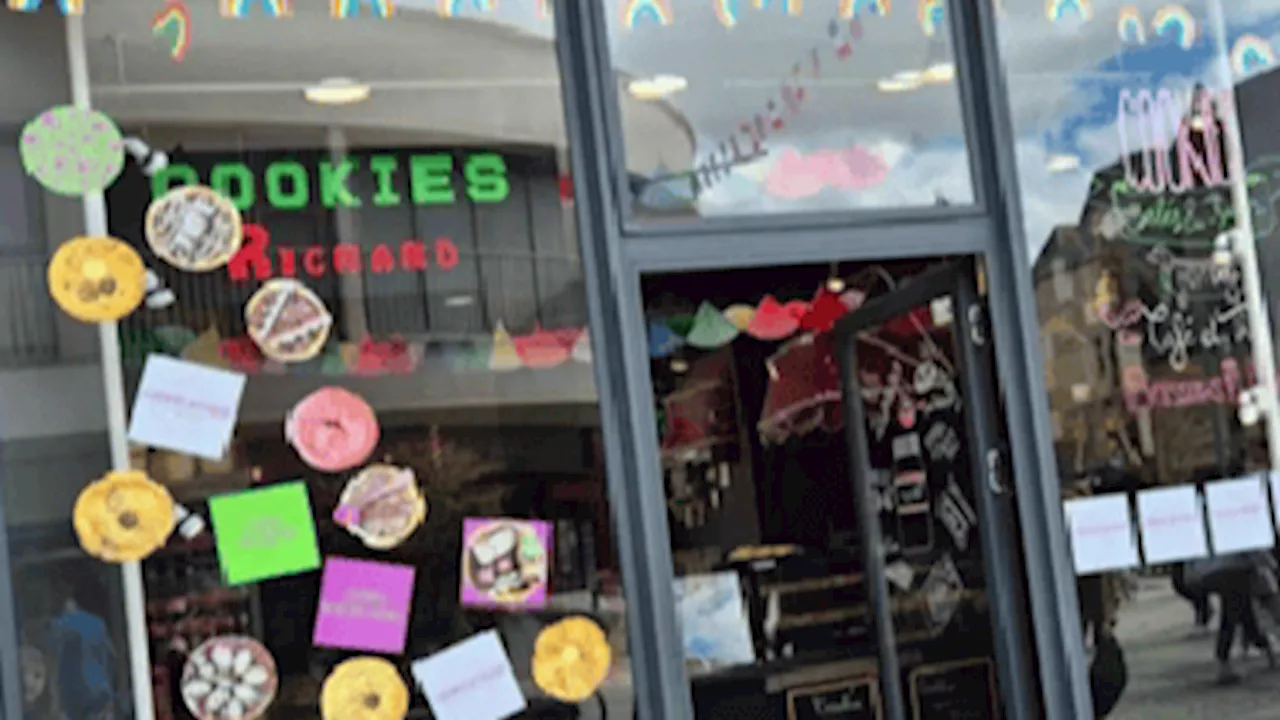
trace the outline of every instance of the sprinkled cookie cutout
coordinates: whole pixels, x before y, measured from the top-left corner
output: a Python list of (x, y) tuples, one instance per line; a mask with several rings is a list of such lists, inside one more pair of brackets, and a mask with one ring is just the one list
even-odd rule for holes
[(112, 185), (122, 172), (125, 161), (125, 149), (122, 135), (113, 121), (102, 113), (67, 105), (48, 109), (25, 126), (19, 141), (20, 155), (25, 171), (50, 192), (67, 197), (77, 197), (103, 191)]
[(266, 357), (282, 362), (302, 362), (318, 356), (328, 338), (333, 318), (319, 297), (298, 280), (282, 279), (269, 280), (250, 298), (245, 308), (246, 330)]
[(240, 636), (219, 636), (208, 640), (196, 648), (188, 657), (181, 676), (180, 691), (187, 709), (199, 720), (253, 720), (262, 716), (273, 701), (278, 688), (278, 672), (273, 658), (263, 645), (252, 638)]
[(392, 550), (409, 538), (426, 518), (427, 504), (412, 470), (383, 464), (375, 464), (366, 468), (350, 480), (341, 494), (334, 516), (335, 524), (345, 528), (372, 550)]
[(175, 267), (189, 272), (205, 272), (225, 266), (240, 248), (243, 240), (243, 228), (240, 213), (229, 200), (211, 188), (200, 186), (182, 186), (169, 191), (152, 203), (147, 212), (145, 222), (146, 239), (152, 251), (159, 257)]
[(286, 418), (285, 437), (307, 465), (323, 472), (342, 472), (360, 465), (368, 460), (379, 441), (380, 431), (375, 412), (360, 396), (339, 387), (326, 387), (315, 391), (297, 403)]

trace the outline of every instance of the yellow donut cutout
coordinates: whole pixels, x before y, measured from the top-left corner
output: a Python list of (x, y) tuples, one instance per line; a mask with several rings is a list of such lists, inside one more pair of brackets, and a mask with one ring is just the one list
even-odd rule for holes
[(409, 690), (396, 667), (385, 659), (368, 656), (348, 659), (336, 666), (325, 680), (320, 692), (320, 708), (323, 720), (403, 720), (408, 712), (410, 697)]
[(118, 239), (107, 237), (79, 236), (64, 242), (55, 252), (48, 265), (47, 274), (50, 295), (58, 306), (71, 317), (86, 323), (117, 321), (133, 312), (143, 300), (146, 287), (146, 270), (141, 257), (133, 248)]
[(141, 560), (164, 546), (175, 527), (172, 497), (164, 486), (153, 481), (141, 470), (111, 471), (81, 491), (74, 505), (73, 524), (81, 546), (90, 555), (107, 562), (121, 563)]
[(537, 686), (551, 697), (567, 703), (580, 703), (592, 696), (606, 679), (612, 663), (612, 652), (605, 633), (597, 623), (584, 616), (571, 616), (544, 628), (537, 637), (532, 662), (532, 675)]

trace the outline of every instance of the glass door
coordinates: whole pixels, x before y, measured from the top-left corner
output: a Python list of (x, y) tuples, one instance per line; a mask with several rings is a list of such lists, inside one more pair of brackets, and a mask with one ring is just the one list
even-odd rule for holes
[(835, 351), (843, 377), (846, 426), (867, 590), (880, 666), (878, 674), (885, 720), (1032, 717), (1033, 659), (1025, 643), (1026, 612), (1018, 570), (1018, 540), (1011, 485), (1004, 470), (995, 383), (989, 359), (991, 338), (976, 287), (976, 264), (968, 260), (947, 262), (866, 303), (842, 319), (835, 328)]

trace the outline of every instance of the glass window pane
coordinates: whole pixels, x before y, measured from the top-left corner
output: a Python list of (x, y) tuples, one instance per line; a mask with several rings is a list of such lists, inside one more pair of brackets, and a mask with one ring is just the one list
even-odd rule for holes
[[(185, 674), (196, 648), (212, 638), (247, 635), (271, 654), (280, 679), (267, 718), (317, 717), (321, 684), (339, 661), (365, 653), (388, 657), (410, 690), (412, 717), (428, 711), (410, 666), (489, 630), (496, 632), (527, 707), (512, 717), (635, 716), (618, 549), (607, 492), (580, 255), (567, 188), (568, 153), (551, 19), (532, 3), (488, 11), (477, 4), (396, 3), (393, 17), (375, 18), (372, 2), (349, 3), (357, 17), (330, 17), (330, 3), (190, 3), (153, 37), (155, 7), (127, 0), (88, 3), (83, 20), (93, 101), (127, 136), (125, 171), (106, 194), (110, 234), (134, 246), (157, 276), (142, 305), (119, 325), (127, 402), (149, 402), (139, 390), (145, 366), (163, 356), (247, 378), (229, 443), (200, 453), (186, 444), (200, 438), (173, 421), (169, 444), (132, 445), (130, 462), (167, 487), (180, 505), (178, 532), (142, 565), (153, 696), (159, 718), (190, 718), (190, 703), (218, 704)], [(0, 334), (6, 404), (22, 398), (28, 417), (4, 417), (4, 495), (22, 625), (20, 634), (64, 684), (76, 670), (58, 628), (80, 629), (82, 611), (104, 619), (114, 653), (113, 717), (131, 717), (119, 569), (90, 558), (76, 546), (68, 516), (79, 488), (109, 468), (96, 328), (72, 322), (45, 299), (44, 270), (50, 248), (80, 231), (81, 203), (40, 193), (11, 151), (0, 158), (0, 245), (7, 326)], [(18, 128), (45, 107), (68, 101), (65, 26), (52, 2), (39, 13), (0, 12), (0, 58), (14, 50), (2, 87), (58, 92), (0, 107), (16, 149)], [(613, 661), (597, 692), (583, 701), (562, 700), (533, 666), (535, 641), (552, 623), (579, 614), (596, 625)], [(245, 570), (272, 554), (235, 545), (231, 502), (298, 487), (302, 521), (280, 543), (315, 529), (319, 549), (288, 565)], [(344, 558), (413, 575), (412, 594), (402, 607), (391, 589), (359, 574), (346, 591), (330, 586)], [(198, 219), (229, 203), (242, 215), (244, 242), (238, 251)], [(159, 197), (197, 183), (214, 193), (167, 220)], [(29, 717), (91, 716), (49, 689)], [(241, 683), (225, 714), (248, 713), (264, 696)], [(307, 288), (249, 299), (286, 278)], [(42, 78), (40, 83), (11, 74), (23, 63)], [(352, 394), (367, 403), (378, 423), (372, 427)], [(220, 16), (219, 6), (243, 9), (244, 16)], [(244, 536), (271, 545), (273, 539), (256, 530)], [(254, 512), (283, 513), (283, 500)], [(352, 631), (357, 620), (380, 630)]]
[[(1256, 246), (1269, 273), (1270, 195), (1265, 159), (1269, 152), (1275, 31), (1280, 25), (1280, 2), (1219, 2), (1052, 3), (1049, 16), (1039, 0), (1007, 0), (998, 16), (1000, 43), (1011, 92), (1019, 170), (1061, 492), (1076, 553), (1078, 588), (1096, 711), (1111, 718), (1215, 717), (1225, 712), (1247, 715), (1266, 691), (1262, 645), (1270, 644), (1256, 626), (1273, 627), (1275, 542), (1273, 522), (1260, 480), (1271, 463), (1264, 427), (1242, 402), (1241, 392), (1257, 384), (1258, 349), (1246, 291), (1256, 267), (1243, 263), (1222, 234), (1241, 225), (1238, 207), (1248, 207), (1258, 233), (1241, 241)], [(1124, 540), (1135, 527), (1138, 556), (1124, 558), (1119, 541), (1087, 552), (1108, 504), (1130, 519), (1111, 524)], [(1231, 135), (1244, 136), (1246, 174), (1232, 171)], [(1128, 683), (1119, 683), (1116, 647), (1123, 651)], [(1257, 531), (1258, 542), (1238, 544), (1245, 530)]]
[(793, 2), (702, 2), (698, 0), (604, 0), (620, 106), (626, 169), (634, 214), (642, 218), (676, 220), (696, 217), (924, 207), (973, 203), (974, 198), (946, 2), (899, 3), (857, 0), (828, 5)]

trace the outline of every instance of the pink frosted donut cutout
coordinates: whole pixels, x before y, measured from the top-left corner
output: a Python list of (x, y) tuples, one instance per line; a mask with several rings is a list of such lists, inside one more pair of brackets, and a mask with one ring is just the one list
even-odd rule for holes
[(326, 387), (313, 392), (298, 403), (289, 414), (285, 426), (286, 439), (309, 467), (325, 472), (343, 472), (365, 463), (373, 452), (380, 438), (380, 431), (375, 412), (362, 398), (342, 388)]

